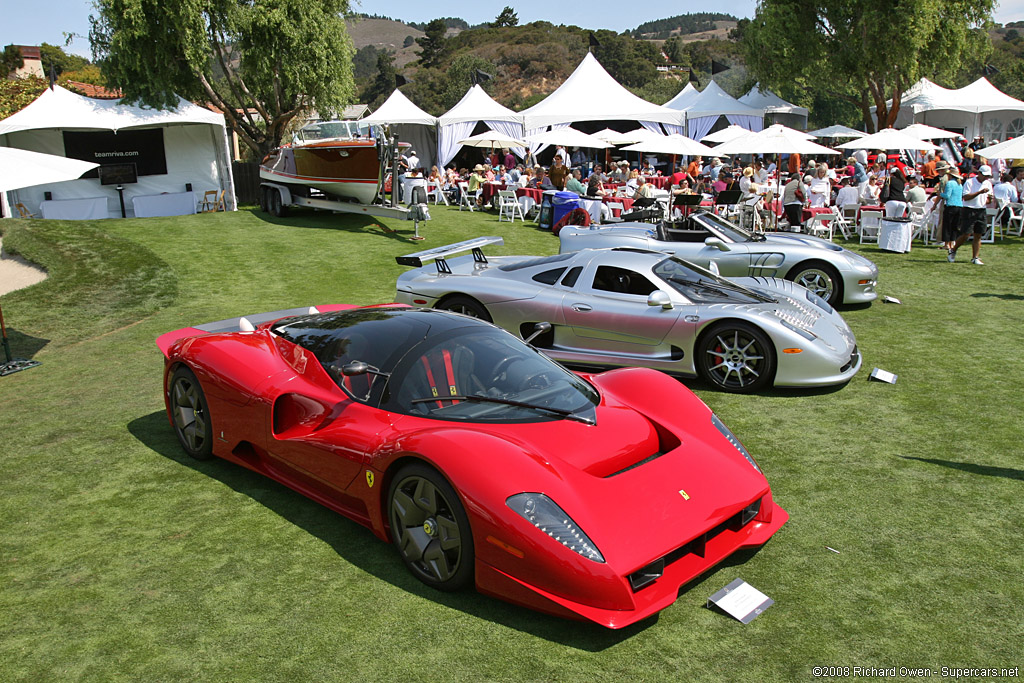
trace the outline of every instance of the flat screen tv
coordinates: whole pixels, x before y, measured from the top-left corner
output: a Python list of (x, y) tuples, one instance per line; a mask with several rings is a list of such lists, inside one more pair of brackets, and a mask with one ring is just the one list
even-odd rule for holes
[(102, 165), (97, 169), (101, 185), (119, 185), (137, 183), (137, 172), (136, 163), (128, 163), (108, 164)]

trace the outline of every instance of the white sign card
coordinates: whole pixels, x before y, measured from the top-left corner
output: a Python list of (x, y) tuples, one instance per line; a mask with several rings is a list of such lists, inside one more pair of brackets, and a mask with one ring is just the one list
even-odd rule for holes
[(898, 375), (875, 367), (870, 374), (870, 378), (895, 385)]
[(894, 297), (890, 296), (884, 296), (883, 301), (883, 302), (888, 303), (902, 304), (900, 300)]
[(708, 599), (708, 605), (713, 604), (718, 607), (744, 624), (748, 624), (775, 602), (753, 586), (738, 578), (717, 592)]

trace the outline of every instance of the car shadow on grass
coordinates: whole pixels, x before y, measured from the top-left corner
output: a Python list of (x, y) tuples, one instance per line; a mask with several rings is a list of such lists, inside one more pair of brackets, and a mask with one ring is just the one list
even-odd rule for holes
[[(362, 525), (343, 517), (277, 482), (235, 464), (216, 458), (206, 461), (195, 460), (183, 453), (163, 409), (128, 422), (128, 431), (141, 443), (163, 457), (210, 477), (247, 496), (331, 546), (340, 557), (365, 572), (400, 589), (449, 608), (559, 644), (590, 652), (599, 652), (615, 645), (657, 623), (657, 615), (620, 630), (611, 630), (589, 622), (576, 622), (546, 615), (482, 595), (471, 589), (450, 593), (441, 592), (424, 586), (409, 573), (394, 549), (381, 541)], [(704, 577), (697, 577), (690, 585), (701, 582)]]
[(977, 298), (996, 298), (1011, 301), (1015, 301), (1024, 300), (1024, 295), (1009, 293), (982, 293), (980, 292), (969, 295), (972, 297)]
[(1024, 481), (1024, 470), (1019, 469), (945, 460), (910, 456), (898, 456), (904, 459), (924, 462), (979, 475), (1001, 477), (1020, 481)]

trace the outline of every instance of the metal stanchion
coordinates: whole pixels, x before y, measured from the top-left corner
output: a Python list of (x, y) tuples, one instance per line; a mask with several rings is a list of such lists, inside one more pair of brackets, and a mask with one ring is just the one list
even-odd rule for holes
[(4, 376), (40, 365), (39, 361), (16, 358), (13, 358), (11, 352), (2, 311), (2, 307), (0, 307), (0, 336), (5, 354), (6, 362), (0, 365), (0, 376)]

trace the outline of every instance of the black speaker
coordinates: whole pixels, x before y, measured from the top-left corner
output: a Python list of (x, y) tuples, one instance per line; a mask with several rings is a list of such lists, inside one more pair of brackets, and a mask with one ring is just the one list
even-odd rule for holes
[(185, 186), (185, 191), (187, 192), (191, 192), (193, 191), (193, 187), (191, 183), (186, 183)]
[(52, 193), (48, 191), (47, 191), (45, 192), (44, 193), (44, 200), (49, 201), (53, 200), (52, 199)]

